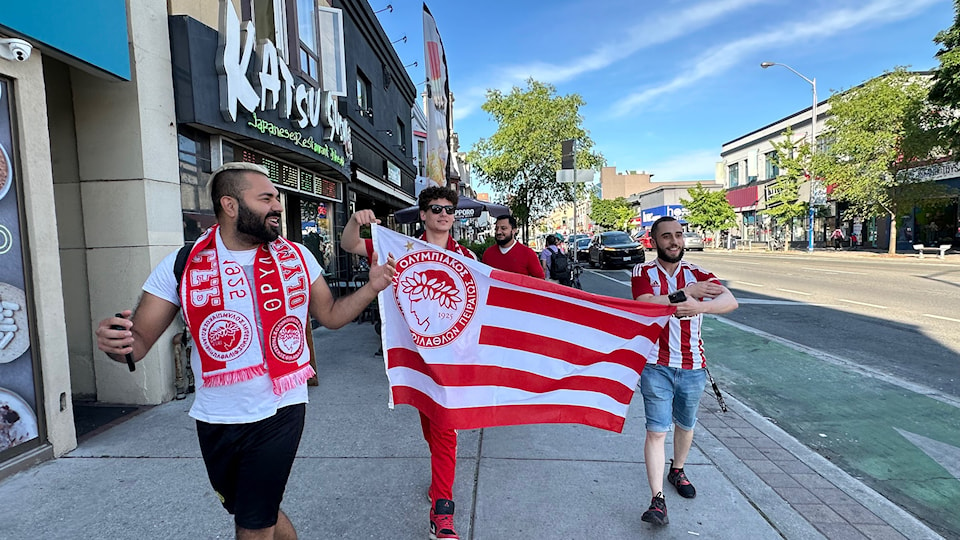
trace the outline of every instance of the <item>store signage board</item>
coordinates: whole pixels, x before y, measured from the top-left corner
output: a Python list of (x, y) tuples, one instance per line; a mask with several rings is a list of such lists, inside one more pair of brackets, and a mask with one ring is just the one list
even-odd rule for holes
[(39, 437), (37, 388), (33, 354), (26, 275), (19, 206), (18, 169), (16, 165), (18, 150), (13, 137), (12, 121), (14, 108), (11, 102), (12, 81), (0, 77), (0, 310), (0, 408), (0, 460), (17, 453), (15, 447)]
[(681, 205), (663, 205), (648, 209), (641, 210), (641, 226), (649, 226), (662, 217), (673, 217), (682, 223), (686, 223), (684, 217), (686, 213), (686, 209)]
[[(330, 93), (297, 81), (286, 63), (280, 58), (273, 42), (267, 38), (257, 41), (255, 25), (252, 21), (241, 22), (231, 0), (220, 0), (219, 33), (216, 61), (220, 93), (220, 111), (226, 121), (237, 122), (240, 106), (253, 116), (252, 126), (261, 132), (289, 139), (295, 143), (320, 153), (322, 146), (298, 130), (323, 127), (323, 140), (342, 144), (347, 159), (352, 159), (352, 131), (348, 121), (340, 114), (337, 99)], [(281, 119), (290, 121), (291, 127), (279, 126), (257, 117), (257, 111), (277, 111)], [(254, 74), (248, 78), (250, 63), (254, 63)], [(257, 43), (257, 55), (253, 54), (254, 43)], [(338, 163), (343, 167), (342, 158)]]
[(397, 186), (401, 186), (401, 171), (397, 165), (387, 160), (387, 176), (389, 181)]

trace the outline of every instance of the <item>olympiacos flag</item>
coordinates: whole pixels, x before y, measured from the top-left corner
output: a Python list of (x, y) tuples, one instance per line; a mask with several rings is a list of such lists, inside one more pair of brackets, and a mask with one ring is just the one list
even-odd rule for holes
[(427, 79), (427, 96), (425, 113), (427, 120), (426, 163), (426, 176), (430, 183), (439, 186), (447, 186), (450, 122), (448, 97), (449, 93), (447, 64), (443, 45), (434, 19), (427, 6), (423, 3), (423, 22), (425, 67)]
[(384, 358), (390, 386), (390, 405), (410, 404), (444, 427), (462, 429), (537, 423), (580, 423), (620, 433), (637, 383), (653, 344), (675, 308), (597, 295), (526, 276), (500, 271), (460, 255), (375, 225), (372, 230), (375, 250), (382, 263), (390, 253), (397, 259), (393, 284), (379, 294)]

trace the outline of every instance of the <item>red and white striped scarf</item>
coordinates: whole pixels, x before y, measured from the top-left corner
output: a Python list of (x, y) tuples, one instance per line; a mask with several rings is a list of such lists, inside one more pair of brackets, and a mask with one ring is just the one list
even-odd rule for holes
[(279, 395), (302, 384), (316, 373), (310, 365), (305, 330), (309, 305), (309, 278), (303, 256), (297, 247), (282, 237), (257, 248), (254, 265), (254, 279), (251, 285), (243, 269), (216, 240), (218, 227), (214, 226), (198, 239), (191, 252), (185, 267), (181, 290), (181, 303), (185, 320), (198, 349), (204, 386), (225, 386), (269, 374), (275, 394)]

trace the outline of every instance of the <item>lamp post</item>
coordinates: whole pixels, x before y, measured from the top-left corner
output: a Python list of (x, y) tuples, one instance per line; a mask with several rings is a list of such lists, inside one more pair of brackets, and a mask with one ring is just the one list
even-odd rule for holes
[(761, 67), (765, 69), (772, 66), (780, 66), (785, 68), (792, 72), (804, 80), (812, 86), (813, 100), (811, 110), (810, 147), (811, 154), (810, 175), (809, 214), (808, 246), (807, 251), (810, 252), (814, 251), (814, 221), (815, 217), (814, 204), (814, 189), (816, 182), (814, 171), (814, 158), (816, 151), (816, 136), (817, 104), (818, 106), (816, 79), (810, 79), (795, 70), (791, 67), (785, 64), (772, 62), (762, 62)]

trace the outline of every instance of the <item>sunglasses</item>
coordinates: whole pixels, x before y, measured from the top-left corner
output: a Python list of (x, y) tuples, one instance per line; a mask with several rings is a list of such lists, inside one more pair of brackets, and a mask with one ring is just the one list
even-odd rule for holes
[(456, 210), (455, 206), (449, 205), (431, 205), (430, 209), (433, 214), (440, 214), (445, 211), (449, 215), (454, 215)]

